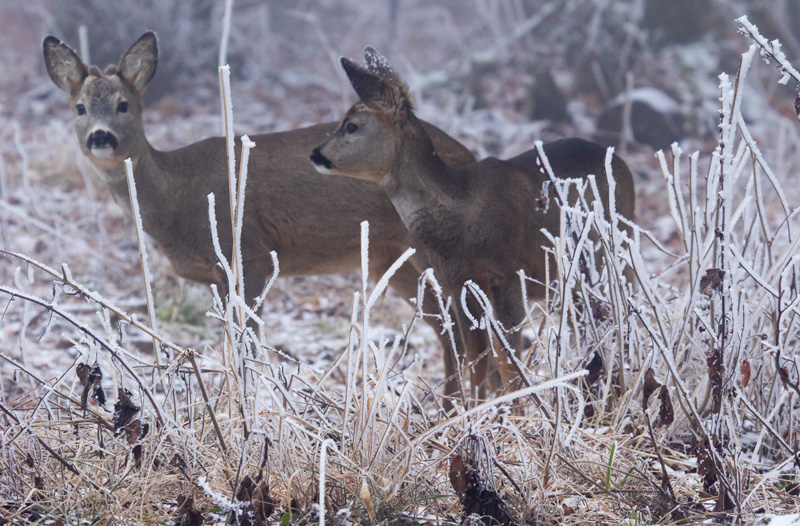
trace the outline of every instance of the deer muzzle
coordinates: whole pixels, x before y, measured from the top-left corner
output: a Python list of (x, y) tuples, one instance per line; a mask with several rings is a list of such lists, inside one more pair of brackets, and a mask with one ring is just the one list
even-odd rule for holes
[(316, 147), (312, 152), (310, 156), (311, 161), (315, 166), (316, 170), (321, 173), (331, 173), (332, 167), (331, 163), (321, 152), (320, 147)]
[(115, 135), (111, 132), (101, 129), (97, 129), (90, 134), (87, 139), (87, 147), (94, 156), (101, 157), (109, 157), (118, 146), (118, 141)]

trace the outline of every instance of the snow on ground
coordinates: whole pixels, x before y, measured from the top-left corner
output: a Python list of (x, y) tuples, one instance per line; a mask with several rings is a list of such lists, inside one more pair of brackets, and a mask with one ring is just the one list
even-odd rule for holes
[(788, 515), (766, 515), (756, 519), (753, 523), (754, 525), (763, 526), (797, 526), (800, 522), (800, 514), (790, 514)]

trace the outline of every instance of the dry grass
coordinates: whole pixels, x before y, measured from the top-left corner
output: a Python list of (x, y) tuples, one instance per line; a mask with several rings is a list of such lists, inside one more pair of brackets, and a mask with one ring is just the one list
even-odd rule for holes
[[(0, 334), (0, 523), (127, 524), (196, 523), (198, 513), (210, 523), (238, 520), (258, 524), (274, 506), (270, 521), (318, 522), (321, 499), (328, 523), (457, 523), (468, 508), (521, 524), (698, 523), (708, 519), (747, 522), (763, 512), (786, 513), (797, 508), (796, 424), (799, 389), (797, 272), (800, 229), (794, 211), (798, 189), (770, 177), (770, 157), (756, 148), (737, 104), (746, 104), (745, 71), (723, 83), (722, 128), (717, 152), (687, 157), (676, 150), (662, 159), (663, 179), (640, 204), (641, 221), (656, 233), (640, 229), (627, 241), (587, 203), (575, 203), (553, 248), (558, 260), (548, 302), (534, 305), (523, 329), (531, 344), (518, 355), (528, 387), (446, 418), (441, 410), (439, 362), (424, 354), (416, 315), (381, 317), (377, 311), (398, 306), (397, 297), (382, 298), (383, 279), (374, 288), (351, 278), (341, 281), (294, 280), (307, 299), (287, 298), (280, 282), (270, 291), (264, 318), (274, 321), (259, 333), (246, 330), (241, 298), (216, 298), (173, 279), (164, 258), (153, 261), (160, 331), (150, 330), (137, 262), (138, 255), (119, 210), (87, 193), (68, 129), (55, 123), (7, 131), (1, 207), (3, 244), (17, 253), (4, 255), (0, 293), (6, 300)], [(335, 336), (313, 334), (293, 341), (297, 352), (277, 353), (275, 328), (312, 312), (318, 320), (347, 327)], [(786, 167), (798, 163), (797, 130), (778, 126), (766, 139), (790, 144), (777, 162)], [(603, 274), (591, 277), (577, 271), (581, 258), (606, 258)], [(330, 286), (359, 293), (349, 306), (326, 288)], [(594, 247), (580, 236), (591, 229), (602, 240)], [(53, 269), (23, 254), (71, 266)], [(425, 313), (439, 315), (436, 305), (423, 305)], [(320, 494), (320, 470), (325, 469), (325, 491)], [(407, 325), (383, 332), (379, 324)], [(154, 364), (153, 341), (161, 353)], [(645, 210), (652, 203), (661, 217)]]

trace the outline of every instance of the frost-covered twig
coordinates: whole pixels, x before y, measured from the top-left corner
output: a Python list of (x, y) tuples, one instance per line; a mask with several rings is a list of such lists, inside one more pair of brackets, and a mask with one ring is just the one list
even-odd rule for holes
[[(432, 268), (428, 268), (422, 273), (418, 285), (416, 303), (416, 316), (433, 316), (423, 312), (423, 300), (426, 286), (428, 286), (435, 299), (442, 327), (441, 332), (447, 335), (448, 346), (444, 351), (446, 359), (451, 359), (456, 376), (455, 380), (458, 384), (461, 406), (466, 408), (467, 398), (462, 371), (462, 363), (457, 349), (454, 331), (454, 323), (450, 314), (450, 303), (453, 298), (447, 298), (446, 302), (443, 297), (443, 290), (435, 276)], [(445, 382), (452, 381), (449, 377)]]
[[(549, 389), (559, 387), (567, 387), (572, 380), (585, 376), (589, 372), (585, 370), (581, 370), (516, 391), (504, 394), (470, 409), (454, 417), (444, 421), (430, 428), (420, 435), (414, 438), (412, 444), (415, 448), (420, 447), (428, 440), (435, 435), (448, 427), (461, 422), (474, 415), (478, 415), (499, 405), (518, 399)], [(583, 407), (583, 399), (579, 397), (581, 404), (581, 412)]]
[(134, 316), (130, 315), (123, 309), (113, 304), (98, 293), (89, 289), (74, 279), (67, 265), (62, 265), (62, 272), (57, 271), (51, 267), (21, 253), (0, 249), (0, 253), (17, 258), (26, 263), (41, 270), (73, 290), (79, 295), (96, 303), (111, 312), (126, 324), (132, 326), (158, 341), (160, 345), (180, 354), (185, 353), (186, 349), (180, 347), (158, 332), (147, 325), (142, 323)]
[[(232, 258), (238, 271), (235, 275), (236, 280), (235, 289), (242, 300), (248, 305), (249, 301), (244, 295), (248, 293), (252, 295), (255, 291), (246, 291), (244, 288), (244, 274), (243, 257), (241, 244), (242, 240), (242, 233), (245, 202), (245, 195), (248, 171), (248, 165), (250, 150), (257, 145), (245, 135), (241, 138), (242, 150), (240, 164), (240, 172), (238, 180), (237, 196), (235, 201), (236, 207), (233, 225), (234, 230)], [(239, 308), (238, 313), (240, 327), (244, 327), (245, 323), (243, 315), (243, 310)], [(231, 291), (235, 288), (231, 286)]]
[[(230, 67), (226, 65), (219, 67), (221, 91), (224, 111), (224, 129), (226, 141), (226, 150), (228, 165), (229, 197), (230, 222), (233, 239), (236, 240), (236, 222), (238, 187), (235, 164), (233, 117), (232, 103), (230, 81)], [(233, 263), (233, 281), (229, 280), (231, 292), (235, 292), (234, 287), (237, 282), (236, 273), (242, 270), (237, 268), (238, 261), (234, 258)], [(226, 258), (231, 256), (226, 255)]]
[(776, 39), (771, 42), (761, 35), (757, 27), (749, 21), (746, 15), (735, 20), (741, 24), (740, 31), (744, 34), (748, 35), (761, 49), (761, 55), (767, 60), (775, 60), (782, 75), (778, 83), (785, 84), (791, 78), (800, 84), (800, 72), (793, 67), (782, 50), (780, 41)]
[(329, 438), (324, 440), (323, 440), (320, 446), (319, 492), (319, 522), (320, 526), (325, 526), (325, 496), (326, 476), (327, 454), (328, 447), (330, 447), (336, 450), (336, 442)]
[[(132, 162), (129, 158), (124, 160), (132, 214), (137, 238), (144, 283), (146, 303), (151, 328), (155, 331), (157, 330), (155, 308), (152, 290), (152, 277), (150, 271), (146, 244), (146, 240), (143, 228), (133, 170)], [(153, 337), (153, 348), (154, 356), (158, 369), (161, 370), (159, 342)], [(167, 392), (166, 386), (163, 382), (163, 377), (161, 377), (162, 391)]]
[(205, 386), (205, 382), (202, 374), (197, 364), (194, 351), (188, 351), (187, 356), (192, 365), (206, 408), (212, 421), (213, 426), (221, 447), (223, 453), (227, 453), (228, 448), (223, 435), (215, 412), (212, 406)]
[(166, 421), (162, 414), (160, 407), (147, 385), (127, 362), (122, 354), (111, 344), (94, 332), (94, 330), (82, 323), (70, 314), (65, 312), (56, 305), (43, 299), (27, 293), (6, 286), (0, 285), (0, 292), (12, 297), (18, 297), (26, 301), (40, 306), (54, 313), (78, 329), (89, 337), (112, 355), (131, 376), (148, 399), (160, 425), (165, 425)]

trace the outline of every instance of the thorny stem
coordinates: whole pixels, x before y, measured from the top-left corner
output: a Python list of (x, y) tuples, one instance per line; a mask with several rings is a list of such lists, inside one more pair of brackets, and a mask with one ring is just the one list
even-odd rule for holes
[[(712, 344), (712, 353), (708, 360), (708, 373), (712, 394), (712, 420), (713, 436), (717, 442), (725, 444), (724, 417), (724, 387), (725, 353), (730, 337), (729, 316), (733, 316), (730, 293), (731, 275), (727, 257), (729, 229), (727, 202), (731, 189), (726, 187), (726, 174), (732, 153), (726, 153), (726, 148), (732, 151), (735, 145), (729, 143), (737, 120), (740, 84), (745, 70), (745, 54), (740, 61), (731, 99), (728, 100), (730, 86), (725, 76), (721, 76), (721, 95), (722, 109), (720, 125), (719, 158), (719, 188), (717, 196), (717, 208), (718, 212), (714, 242), (719, 269), (721, 273), (719, 325), (717, 331), (718, 345)], [(728, 492), (726, 487), (719, 492), (717, 506), (718, 510), (725, 510), (727, 497), (732, 498), (738, 510), (739, 506), (738, 496), (732, 491)], [(727, 480), (728, 475), (725, 462), (719, 462), (721, 470), (714, 467), (722, 486), (722, 479)], [(711, 439), (708, 443), (708, 451), (715, 449), (715, 441)], [(717, 318), (714, 314), (712, 301), (712, 319)], [(749, 52), (754, 53), (754, 46)]]
[[(445, 303), (441, 286), (436, 279), (432, 269), (427, 269), (421, 276), (419, 281), (416, 305), (416, 309), (417, 313), (420, 317), (431, 316), (423, 312), (423, 302), (425, 286), (429, 284), (432, 293), (436, 301), (436, 305), (440, 313), (439, 315), (442, 325), (442, 331), (447, 332), (448, 344), (445, 352), (450, 354), (449, 358), (453, 363), (459, 389), (459, 394), (462, 407), (467, 407), (467, 398), (461, 369), (462, 365), (459, 357), (453, 330), (453, 320), (449, 313), (448, 304)], [(446, 382), (451, 379), (445, 379)]]

